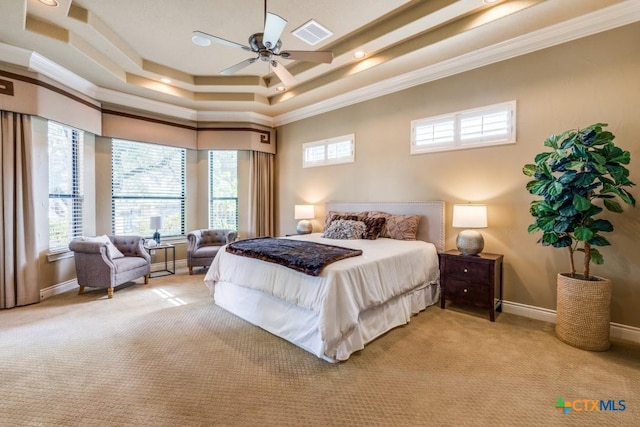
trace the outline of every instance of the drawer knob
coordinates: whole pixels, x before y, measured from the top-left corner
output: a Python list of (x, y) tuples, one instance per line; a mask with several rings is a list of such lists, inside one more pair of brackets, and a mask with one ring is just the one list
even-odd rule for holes
[(468, 269), (466, 268), (465, 267), (463, 271), (465, 272), (463, 273), (466, 273), (468, 272)]

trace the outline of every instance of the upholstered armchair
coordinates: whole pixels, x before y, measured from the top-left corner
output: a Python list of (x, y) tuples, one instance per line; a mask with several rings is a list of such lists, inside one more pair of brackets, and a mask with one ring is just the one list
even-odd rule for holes
[(143, 238), (139, 236), (116, 236), (112, 235), (93, 238), (76, 239), (70, 242), (69, 249), (74, 252), (77, 280), (80, 287), (79, 294), (83, 293), (85, 287), (102, 288), (107, 288), (108, 298), (113, 298), (113, 287), (144, 276), (144, 284), (148, 283), (150, 272), (150, 256), (143, 248)]
[(193, 274), (193, 267), (198, 266), (209, 267), (219, 249), (224, 245), (235, 241), (237, 237), (237, 232), (233, 230), (211, 229), (213, 230), (204, 229), (191, 231), (187, 236), (188, 240), (187, 259), (189, 274)]

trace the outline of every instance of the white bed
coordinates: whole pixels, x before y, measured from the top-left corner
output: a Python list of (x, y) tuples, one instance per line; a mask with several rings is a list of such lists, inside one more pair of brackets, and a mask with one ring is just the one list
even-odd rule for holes
[(382, 203), (347, 203), (331, 202), (326, 204), (326, 212), (382, 211), (392, 214), (418, 214), (421, 218), (416, 241), (403, 241), (386, 238), (371, 240), (340, 240), (324, 239), (321, 233), (288, 237), (364, 250), (362, 255), (338, 261), (327, 266), (319, 276), (312, 276), (272, 263), (231, 254), (223, 250), (219, 251), (205, 277), (205, 283), (211, 291), (216, 304), (246, 320), (330, 362), (346, 360), (353, 352), (363, 349), (367, 343), (395, 327), (407, 323), (412, 315), (439, 301), (439, 280), (438, 253), (444, 248), (444, 202)]

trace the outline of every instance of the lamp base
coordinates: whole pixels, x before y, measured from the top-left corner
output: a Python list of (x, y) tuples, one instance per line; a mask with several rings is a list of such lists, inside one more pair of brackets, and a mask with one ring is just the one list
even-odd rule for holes
[(160, 243), (160, 233), (156, 230), (154, 234), (153, 235), (153, 240), (157, 242), (155, 243)]
[(296, 229), (298, 234), (308, 234), (312, 232), (312, 225), (311, 221), (307, 220), (300, 220), (298, 224)]
[(475, 230), (462, 230), (457, 237), (456, 241), (456, 245), (459, 251), (464, 255), (476, 255), (482, 251), (484, 247), (484, 241), (483, 237), (481, 233)]

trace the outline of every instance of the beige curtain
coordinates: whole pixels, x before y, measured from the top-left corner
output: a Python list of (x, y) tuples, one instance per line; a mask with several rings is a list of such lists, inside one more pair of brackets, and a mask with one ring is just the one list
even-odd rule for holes
[(35, 238), (35, 203), (33, 199), (31, 121), (29, 116), (10, 112), (0, 111), (0, 160), (2, 167), (0, 178), (0, 189), (2, 196), (0, 207), (0, 309), (9, 308), (39, 302), (39, 285), (37, 275), (37, 250)]
[(254, 151), (250, 151), (250, 198), (249, 237), (273, 236), (275, 232), (275, 219), (274, 215), (275, 207), (274, 187), (275, 167), (275, 156), (271, 154)]

